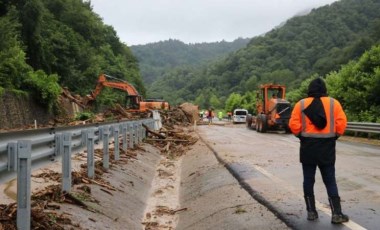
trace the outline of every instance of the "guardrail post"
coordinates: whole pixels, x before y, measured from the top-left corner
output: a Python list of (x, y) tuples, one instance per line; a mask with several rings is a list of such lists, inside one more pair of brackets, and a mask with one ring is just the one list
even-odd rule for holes
[(62, 191), (70, 192), (71, 190), (71, 141), (72, 137), (71, 133), (65, 133), (63, 134), (62, 143)]
[(104, 133), (103, 135), (104, 127), (105, 126), (99, 127), (98, 131), (99, 129), (99, 141), (103, 141), (103, 137)]
[(134, 142), (138, 145), (140, 141), (140, 135), (139, 124), (137, 121), (135, 124), (135, 141), (137, 142)]
[(135, 121), (133, 125), (134, 135), (134, 144), (138, 145), (138, 125)]
[(162, 124), (160, 114), (157, 110), (153, 110), (152, 112), (153, 112), (154, 128), (155, 131), (158, 131), (162, 126)]
[(83, 147), (87, 145), (87, 141), (88, 137), (87, 138), (88, 134), (88, 131), (86, 130), (82, 130), (81, 133), (81, 146)]
[(150, 124), (150, 129), (153, 130), (154, 130), (155, 125), (154, 121), (151, 121)]
[(54, 142), (55, 144), (54, 155), (57, 156), (59, 155), (61, 150), (60, 151), (61, 144), (60, 146), (61, 142), (62, 135), (59, 133), (60, 134), (55, 134), (55, 138), (54, 136), (55, 142)]
[(119, 146), (119, 126), (115, 126), (113, 127), (114, 137), (114, 160), (118, 160), (120, 159)]
[(29, 230), (31, 222), (31, 141), (25, 140), (21, 140), (17, 142), (17, 153), (18, 157), (17, 172), (17, 228), (24, 230)]
[(139, 121), (137, 125), (138, 129), (138, 135), (139, 139), (138, 137), (138, 143), (141, 143), (142, 141), (142, 123), (140, 122)]
[(18, 162), (17, 155), (17, 143), (13, 142), (9, 142), (7, 146), (8, 158), (8, 171), (17, 171), (17, 160)]
[(143, 120), (141, 123), (141, 135), (142, 141), (143, 141), (145, 137), (144, 133), (145, 135), (145, 129), (143, 125), (144, 124), (145, 126), (145, 122)]
[(126, 124), (123, 124), (122, 127), (122, 147), (125, 152), (127, 151), (127, 128)]
[(104, 126), (102, 130), (103, 136), (103, 168), (108, 169), (109, 169), (109, 134), (110, 134), (109, 130), (109, 126)]
[(95, 173), (94, 174), (95, 170), (94, 153), (94, 131), (93, 129), (89, 129), (87, 135), (87, 170), (88, 176), (89, 178), (93, 178)]
[(129, 146), (130, 148), (134, 148), (134, 144), (132, 143), (134, 143), (133, 136), (134, 136), (133, 123), (129, 123), (128, 125), (129, 137)]
[(141, 133), (141, 140), (142, 142), (145, 138), (145, 134), (144, 136), (145, 132), (145, 128), (142, 126), (143, 122), (140, 123)]

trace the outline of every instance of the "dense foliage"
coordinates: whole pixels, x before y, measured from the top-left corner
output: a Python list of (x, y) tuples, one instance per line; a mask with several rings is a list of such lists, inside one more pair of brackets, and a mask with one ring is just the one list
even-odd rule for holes
[(330, 90), (330, 95), (340, 100), (344, 107), (348, 115), (350, 121), (363, 121), (376, 122), (380, 123), (380, 46), (376, 46), (367, 52), (357, 61), (352, 61), (346, 65), (345, 64), (339, 72), (333, 72), (327, 75), (326, 80)]
[[(342, 0), (329, 5), (313, 10), (308, 14), (290, 19), (282, 26), (274, 29), (263, 36), (253, 38), (246, 47), (232, 53), (227, 57), (216, 61), (203, 68), (178, 68), (164, 74), (164, 77), (155, 82), (149, 87), (150, 93), (157, 97), (161, 96), (175, 104), (184, 101), (197, 101), (202, 108), (210, 106), (211, 97), (217, 97), (222, 105), (226, 105), (227, 98), (234, 97), (238, 94), (242, 97), (257, 89), (260, 84), (268, 82), (286, 84), (288, 92), (297, 89), (307, 79), (311, 76), (324, 76), (332, 71), (336, 71), (351, 60), (357, 60), (363, 53), (374, 45), (379, 44), (380, 38), (380, 2), (376, 0)], [(290, 98), (295, 96), (290, 93)], [(367, 86), (362, 86), (367, 90)], [(239, 106), (243, 106), (242, 102)]]
[(239, 38), (231, 42), (221, 41), (222, 42), (204, 43), (186, 44), (178, 40), (170, 39), (166, 41), (162, 41), (145, 45), (130, 46), (133, 53), (139, 61), (139, 64), (144, 83), (149, 85), (171, 69), (183, 66), (200, 66), (211, 60), (222, 57), (245, 46), (251, 39), (247, 39)]
[[(52, 103), (57, 95), (57, 87), (62, 86), (82, 95), (88, 94), (95, 87), (97, 78), (101, 72), (126, 80), (135, 85), (141, 94), (146, 94), (138, 69), (138, 64), (128, 47), (120, 41), (113, 27), (104, 24), (99, 16), (93, 12), (90, 1), (73, 0), (3, 0), (0, 3), (0, 89), (17, 90), (35, 90), (48, 107), (52, 108)], [(41, 82), (47, 81), (45, 87)]]
[[(325, 80), (328, 88), (328, 95), (337, 99), (341, 102), (350, 121), (359, 121), (376, 122), (380, 123), (380, 45), (372, 47), (369, 51), (367, 51), (357, 60), (352, 61), (342, 66), (339, 71), (333, 71), (325, 76)], [(299, 100), (307, 96), (307, 91), (309, 83), (318, 76), (315, 75), (308, 78), (301, 83), (300, 87), (289, 93), (287, 97), (293, 104)]]

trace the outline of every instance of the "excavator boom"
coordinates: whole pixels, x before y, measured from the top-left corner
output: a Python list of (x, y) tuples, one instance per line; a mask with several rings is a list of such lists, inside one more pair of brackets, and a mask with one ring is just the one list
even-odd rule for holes
[[(128, 93), (128, 95), (133, 96), (139, 96), (139, 94), (137, 90), (131, 84), (126, 81), (112, 77), (108, 75), (103, 74), (99, 76), (97, 85), (95, 89), (92, 93), (92, 97), (95, 99), (100, 93), (104, 87), (107, 87), (119, 89)], [(119, 82), (115, 82), (107, 81), (107, 78), (109, 78), (117, 80)]]
[[(91, 101), (95, 100), (98, 95), (100, 94), (104, 87), (108, 87), (118, 89), (123, 91), (127, 93), (127, 100), (129, 104), (128, 110), (134, 112), (142, 112), (151, 109), (169, 109), (169, 104), (166, 102), (161, 100), (159, 101), (143, 101), (142, 96), (138, 92), (133, 85), (124, 80), (113, 77), (105, 74), (101, 74), (98, 79), (98, 81), (95, 89), (88, 98), (90, 102)], [(109, 81), (106, 79), (113, 79), (113, 81)]]

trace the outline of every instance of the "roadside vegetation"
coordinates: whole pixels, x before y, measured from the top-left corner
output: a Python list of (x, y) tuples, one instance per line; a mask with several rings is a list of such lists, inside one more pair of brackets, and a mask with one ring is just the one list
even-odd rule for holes
[(99, 74), (105, 73), (128, 81), (136, 87), (141, 94), (145, 95), (145, 88), (142, 82), (137, 63), (129, 48), (120, 41), (113, 27), (104, 24), (100, 16), (93, 12), (90, 1), (72, 0), (24, 0), (20, 1), (9, 0), (0, 2), (0, 52), (0, 92), (7, 91), (22, 91), (37, 96), (37, 100), (54, 112), (57, 99), (61, 87), (66, 87), (72, 92), (82, 95), (89, 94), (95, 86)]

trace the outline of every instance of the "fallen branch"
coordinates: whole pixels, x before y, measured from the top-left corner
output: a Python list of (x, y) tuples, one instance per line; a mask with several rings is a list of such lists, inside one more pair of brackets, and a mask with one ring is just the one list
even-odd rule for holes
[(128, 158), (132, 158), (136, 160), (137, 160), (139, 159), (135, 156), (137, 155), (128, 154), (130, 153), (125, 153), (125, 156), (123, 155), (119, 156), (121, 157), (126, 157), (128, 160)]
[(65, 193), (64, 196), (72, 201), (76, 204), (83, 207), (84, 208), (89, 210), (88, 206), (82, 201), (77, 198), (71, 194), (69, 193)]
[(187, 211), (187, 208), (180, 208), (182, 209), (177, 209), (172, 211), (173, 213), (174, 214), (181, 211)]
[(175, 139), (158, 139), (148, 138), (145, 140), (150, 141), (167, 141), (182, 142), (189, 142), (189, 140)]
[(163, 135), (154, 131), (150, 130), (149, 127), (148, 127), (144, 124), (141, 125), (146, 129), (146, 131), (162, 139), (163, 139), (167, 138)]
[(168, 142), (165, 148), (166, 152), (168, 152), (170, 147), (170, 143), (172, 142)]
[(132, 155), (126, 155), (129, 157), (133, 159), (138, 160), (138, 158)]
[(104, 189), (100, 188), (100, 190), (111, 195), (112, 196), (114, 195), (110, 192)]
[(82, 181), (85, 183), (89, 184), (89, 182), (99, 185), (113, 191), (116, 191), (116, 189), (111, 186), (107, 185), (108, 184), (101, 183), (95, 180), (89, 179), (88, 180), (83, 178), (82, 177)]

